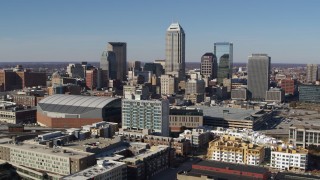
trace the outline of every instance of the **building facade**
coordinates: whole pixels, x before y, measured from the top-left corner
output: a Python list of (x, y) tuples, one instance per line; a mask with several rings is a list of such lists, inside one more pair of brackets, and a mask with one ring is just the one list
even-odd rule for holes
[(259, 165), (264, 161), (265, 153), (264, 147), (253, 144), (242, 142), (242, 140), (232, 136), (223, 136), (210, 142), (209, 145), (207, 157), (210, 161), (211, 160), (234, 163), (240, 164), (253, 165), (257, 166)]
[(287, 95), (295, 95), (296, 91), (296, 81), (292, 79), (282, 79), (281, 82), (281, 87), (284, 91), (286, 96)]
[(40, 72), (33, 72), (25, 70), (23, 71), (2, 70), (0, 70), (0, 71), (0, 92), (3, 91), (10, 91), (14, 90), (23, 89), (27, 87), (39, 86), (43, 86), (46, 87), (46, 79), (47, 81), (46, 73)]
[(273, 88), (267, 91), (266, 92), (266, 96), (265, 100), (268, 102), (272, 102), (279, 103), (283, 102), (285, 98), (285, 92), (281, 89), (275, 88)]
[(17, 145), (15, 144), (0, 144), (0, 159), (30, 168), (38, 170), (43, 171), (54, 173), (62, 175), (68, 175), (79, 171), (87, 168), (95, 164), (95, 159), (94, 154), (90, 153), (78, 152), (62, 149), (56, 149), (44, 148), (43, 146), (28, 144)]
[(134, 100), (122, 99), (122, 127), (125, 129), (150, 129), (154, 132), (162, 135), (163, 136), (169, 136), (169, 100)]
[(190, 129), (197, 128), (203, 126), (203, 113), (201, 110), (195, 109), (170, 109), (169, 119), (170, 127), (170, 131), (173, 132), (182, 132), (186, 127), (186, 129)]
[(251, 54), (253, 55), (249, 56), (247, 67), (248, 80), (247, 85), (250, 96), (251, 99), (260, 100), (264, 100), (266, 95), (266, 91), (268, 91), (270, 86), (270, 70), (271, 58), (266, 54)]
[(185, 78), (185, 34), (183, 29), (180, 25), (179, 23), (172, 23), (167, 30), (166, 35), (166, 53), (165, 72), (167, 73), (174, 72), (178, 74), (178, 79), (180, 80), (184, 80)]
[(219, 62), (218, 72), (217, 77), (218, 83), (223, 83), (223, 79), (225, 78), (229, 79), (232, 77), (233, 61), (233, 43), (225, 42), (218, 42), (214, 43), (214, 53), (216, 57)]
[(170, 75), (162, 75), (160, 79), (161, 90), (161, 94), (164, 95), (170, 95), (174, 94), (177, 90), (177, 85), (176, 78)]
[(318, 80), (318, 65), (316, 64), (307, 64), (307, 74), (306, 81), (309, 83), (313, 83)]
[(318, 85), (301, 85), (298, 87), (299, 93), (299, 101), (303, 102), (312, 103), (320, 103), (320, 86)]
[(291, 126), (289, 129), (289, 142), (290, 142), (295, 146), (301, 146), (304, 148), (308, 147), (309, 145), (313, 145), (320, 146), (320, 126), (312, 126), (294, 125), (296, 126)]
[[(123, 81), (128, 80), (126, 79), (127, 69), (127, 44), (124, 42), (109, 42), (107, 46), (107, 51), (112, 51), (115, 55), (115, 63), (113, 63), (114, 59), (112, 59), (111, 64), (109, 60), (109, 67), (113, 67), (110, 70), (113, 72), (110, 72), (110, 77), (112, 80), (115, 72), (111, 70), (116, 70), (116, 79)], [(113, 66), (113, 64), (116, 64), (116, 66)]]
[(201, 74), (204, 78), (213, 79), (217, 78), (217, 69), (218, 71), (217, 57), (212, 53), (206, 53), (201, 57), (201, 61), (200, 70)]
[(307, 150), (303, 148), (296, 148), (284, 146), (280, 146), (272, 148), (271, 153), (271, 159), (270, 166), (273, 168), (281, 170), (289, 170), (287, 171), (296, 170), (300, 170), (304, 171), (307, 169), (308, 165), (308, 150)]
[(234, 100), (243, 100), (243, 101), (247, 100), (247, 95), (248, 93), (246, 88), (235, 88), (237, 89), (232, 89), (231, 92), (231, 99)]

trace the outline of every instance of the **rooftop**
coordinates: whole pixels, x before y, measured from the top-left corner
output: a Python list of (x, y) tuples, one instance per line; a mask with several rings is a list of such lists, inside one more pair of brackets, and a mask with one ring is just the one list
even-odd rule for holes
[(135, 162), (139, 160), (143, 160), (145, 158), (162, 151), (168, 148), (169, 148), (169, 146), (163, 145), (160, 145), (156, 146), (152, 146), (151, 148), (144, 152), (136, 156), (124, 159), (123, 162)]
[(94, 179), (94, 177), (99, 176), (97, 175), (103, 174), (116, 168), (118, 168), (122, 166), (126, 167), (125, 163), (115, 161), (107, 160), (101, 160), (97, 162), (97, 165), (91, 167), (84, 170), (68, 176), (61, 179), (64, 180), (81, 180)]
[(106, 106), (110, 103), (118, 99), (119, 98), (103, 97), (90, 96), (72, 95), (65, 95), (58, 94), (50, 96), (49, 96), (41, 100), (38, 104), (39, 107), (44, 111), (58, 112), (62, 113), (75, 114), (81, 114), (96, 108), (102, 108)]
[(197, 108), (199, 108), (203, 110), (203, 114), (204, 118), (205, 116), (217, 118), (229, 119), (244, 120), (252, 115), (255, 115), (262, 110), (247, 109), (243, 109), (226, 107), (215, 107), (201, 106), (197, 106)]
[[(215, 161), (207, 160), (203, 160), (193, 165), (212, 167), (224, 169), (228, 168), (229, 170), (233, 170), (245, 172), (258, 173), (265, 173), (269, 171), (267, 168), (258, 167), (258, 166), (243, 165), (230, 163)], [(194, 170), (194, 167), (193, 168)]]
[(1, 144), (0, 146), (15, 149), (29, 151), (35, 152), (48, 155), (61, 157), (74, 158), (81, 158), (92, 155), (92, 153), (83, 152), (75, 151), (68, 150), (64, 148), (49, 148), (45, 146), (40, 145), (36, 145), (32, 144), (20, 143), (22, 144)]

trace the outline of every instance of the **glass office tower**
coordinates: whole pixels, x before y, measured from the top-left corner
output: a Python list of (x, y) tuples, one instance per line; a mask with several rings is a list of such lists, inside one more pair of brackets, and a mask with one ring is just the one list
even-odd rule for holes
[(214, 53), (216, 56), (219, 63), (217, 79), (218, 81), (218, 83), (223, 83), (223, 79), (226, 78), (230, 79), (232, 77), (233, 59), (233, 43), (225, 42), (216, 42), (218, 43), (214, 43)]

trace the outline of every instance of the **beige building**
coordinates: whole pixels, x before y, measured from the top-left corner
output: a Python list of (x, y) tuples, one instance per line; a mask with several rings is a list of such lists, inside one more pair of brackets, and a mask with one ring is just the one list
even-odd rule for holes
[(176, 86), (177, 88), (176, 81), (175, 77), (174, 77), (170, 75), (161, 75), (160, 79), (161, 87), (161, 94), (166, 95), (171, 95), (175, 93), (176, 91)]
[(265, 146), (260, 146), (249, 143), (242, 142), (242, 140), (235, 137), (229, 136), (223, 136), (210, 142), (209, 145), (207, 157), (208, 160), (213, 160), (233, 163), (251, 165), (260, 165), (262, 161), (263, 162), (265, 154), (264, 147)]
[(90, 153), (81, 152), (62, 149), (56, 149), (48, 148), (44, 146), (29, 144), (0, 144), (0, 159), (7, 161), (14, 164), (21, 165), (28, 168), (36, 169), (36, 170), (49, 172), (61, 175), (68, 175), (82, 170), (94, 165), (95, 163), (95, 159), (94, 154)]
[(169, 125), (171, 132), (182, 132), (184, 128), (192, 129), (195, 128), (202, 126), (203, 126), (203, 115), (202, 111), (195, 108), (193, 109), (182, 109), (172, 108), (171, 110), (170, 108), (169, 121)]

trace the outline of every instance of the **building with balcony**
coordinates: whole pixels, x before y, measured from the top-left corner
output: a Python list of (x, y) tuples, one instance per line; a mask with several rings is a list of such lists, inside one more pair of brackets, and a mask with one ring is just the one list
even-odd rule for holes
[(307, 169), (308, 163), (308, 150), (307, 150), (303, 148), (296, 148), (292, 146), (288, 146), (284, 145), (282, 146), (278, 146), (271, 149), (271, 157), (270, 166), (273, 168), (278, 169), (283, 171), (284, 170), (294, 171), (299, 170), (304, 171)]
[(263, 162), (265, 155), (265, 153), (264, 146), (260, 146), (242, 141), (242, 140), (235, 137), (229, 136), (223, 136), (210, 142), (209, 145), (207, 157), (210, 161), (211, 160), (234, 163), (238, 164), (255, 165), (259, 165)]

